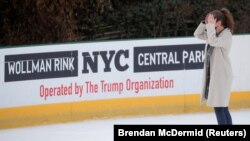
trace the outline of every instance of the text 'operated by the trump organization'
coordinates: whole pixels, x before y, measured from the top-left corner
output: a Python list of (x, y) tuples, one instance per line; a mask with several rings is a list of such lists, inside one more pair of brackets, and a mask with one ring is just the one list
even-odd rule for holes
[(248, 135), (249, 130), (249, 126), (245, 125), (222, 126), (212, 125), (114, 125), (114, 141), (129, 140), (137, 140), (149, 138), (150, 139), (164, 140), (169, 139), (177, 139), (179, 138), (184, 139), (188, 138), (198, 140), (213, 140), (230, 139), (228, 138), (235, 140), (248, 141), (249, 139)]

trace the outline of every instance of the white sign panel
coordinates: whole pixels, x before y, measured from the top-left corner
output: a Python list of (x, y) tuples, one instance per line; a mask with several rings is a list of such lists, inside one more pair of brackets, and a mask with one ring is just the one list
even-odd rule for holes
[(84, 43), (38, 46), (0, 49), (0, 87), (1, 91), (0, 98), (0, 108), (15, 107), (20, 106), (67, 102), (131, 97), (172, 95), (185, 94), (192, 94), (200, 92), (204, 53), (204, 42), (191, 38), (180, 38), (178, 39), (165, 39), (147, 40), (125, 41), (106, 42)]

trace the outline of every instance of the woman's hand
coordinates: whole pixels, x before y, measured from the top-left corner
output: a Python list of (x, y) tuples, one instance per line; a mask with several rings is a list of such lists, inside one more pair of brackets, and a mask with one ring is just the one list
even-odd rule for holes
[(207, 18), (206, 16), (207, 22), (207, 23), (211, 23), (215, 25), (216, 24), (216, 20), (212, 14), (208, 14)]
[(207, 14), (205, 18), (205, 24), (209, 23), (208, 22), (208, 18), (209, 14)]

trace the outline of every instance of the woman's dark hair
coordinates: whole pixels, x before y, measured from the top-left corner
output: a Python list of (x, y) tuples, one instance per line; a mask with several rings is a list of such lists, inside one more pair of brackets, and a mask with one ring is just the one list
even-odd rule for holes
[(233, 33), (234, 27), (234, 20), (232, 15), (230, 11), (226, 8), (222, 8), (221, 10), (215, 10), (209, 13), (212, 14), (213, 14), (215, 19), (217, 19), (217, 21), (221, 21), (222, 25), (225, 27), (229, 28), (232, 33)]

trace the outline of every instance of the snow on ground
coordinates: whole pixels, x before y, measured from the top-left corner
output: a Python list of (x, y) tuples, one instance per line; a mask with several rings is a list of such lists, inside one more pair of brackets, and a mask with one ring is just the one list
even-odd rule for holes
[[(59, 124), (48, 125), (28, 127), (12, 129), (8, 129), (0, 130), (0, 141), (57, 141), (113, 141), (113, 125), (116, 124), (160, 124), (164, 125), (169, 124), (181, 124), (190, 125), (197, 124), (195, 125), (202, 124), (217, 124), (216, 119), (214, 113), (195, 113), (193, 114), (171, 115), (149, 116), (142, 116), (121, 118), (117, 118), (96, 120), (88, 120), (80, 122), (67, 123)], [(241, 110), (230, 111), (232, 116), (234, 124), (245, 124), (250, 125), (250, 109), (243, 109)]]

